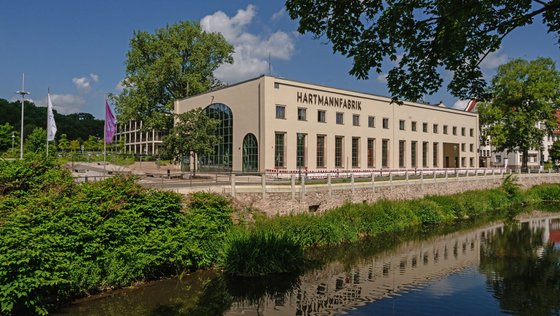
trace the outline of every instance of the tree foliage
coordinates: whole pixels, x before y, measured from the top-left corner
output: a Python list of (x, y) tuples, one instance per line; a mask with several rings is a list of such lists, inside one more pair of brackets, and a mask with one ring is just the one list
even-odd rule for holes
[(549, 156), (552, 161), (555, 162), (559, 160), (560, 160), (560, 140), (556, 140), (551, 146), (549, 149)]
[(173, 101), (195, 94), (205, 92), (219, 83), (212, 74), (222, 63), (232, 63), (233, 46), (227, 43), (221, 34), (204, 32), (198, 23), (183, 21), (164, 28), (157, 29), (154, 34), (142, 31), (136, 31), (131, 40), (126, 62), (126, 76), (123, 82), (124, 89), (120, 95), (114, 97), (120, 120), (126, 121), (131, 119), (142, 120), (145, 128), (157, 128), (166, 132), (172, 125)]
[[(221, 121), (208, 117), (202, 108), (198, 108), (178, 115), (176, 124), (169, 134), (163, 138), (163, 148), (165, 155), (175, 160), (180, 160), (186, 156), (191, 155), (192, 161), (196, 161), (196, 154), (200, 153), (209, 154), (213, 152), (214, 145), (221, 140), (216, 135), (216, 129)], [(196, 172), (196, 165), (194, 169)]]
[[(80, 139), (85, 140), (91, 135), (98, 137), (103, 137), (103, 131), (104, 121), (96, 119), (91, 113), (74, 113), (66, 115), (58, 113), (55, 109), (54, 115), (58, 130), (56, 136), (57, 140), (62, 134), (66, 134), (69, 139)], [(46, 130), (47, 111), (46, 107), (40, 107), (29, 101), (25, 101), (24, 128), (24, 137), (27, 138), (38, 126)], [(0, 124), (10, 123), (16, 133), (16, 138), (19, 134), (21, 123), (21, 101), (10, 102), (4, 99), (0, 99)]]
[[(15, 131), (12, 125), (8, 123), (3, 123), (5, 124), (0, 124), (0, 152), (3, 152), (8, 150), (12, 148), (12, 141), (14, 141), (15, 143)], [(12, 135), (14, 135), (14, 139), (12, 140)], [(19, 136), (18, 139), (19, 141)]]
[(333, 46), (333, 50), (353, 59), (351, 74), (361, 79), (368, 79), (371, 69), (380, 74), (383, 70), (382, 63), (388, 59), (399, 64), (387, 74), (388, 87), (394, 97), (415, 100), (437, 91), (444, 83), (438, 71), (442, 68), (453, 72), (453, 77), (447, 88), (454, 95), (466, 98), (483, 96), (485, 84), (479, 64), (489, 53), (497, 50), (505, 36), (515, 29), (533, 23), (535, 17), (541, 15), (550, 32), (560, 33), (560, 0), (536, 1), (496, 0), (468, 1), (461, 0), (441, 1), (432, 0), (414, 1), (403, 0), (389, 1), (287, 0), (286, 7), (292, 19), (299, 19), (299, 33), (309, 32), (317, 36), (326, 36)]
[(551, 133), (557, 126), (555, 110), (560, 107), (560, 73), (555, 68), (554, 62), (548, 58), (539, 58), (532, 61), (517, 59), (511, 61), (499, 67), (496, 75), (492, 81), (491, 91), (494, 97), (491, 103), (482, 104), (479, 110), (484, 135), (490, 136), (492, 145), (499, 151), (506, 150), (510, 152), (523, 152), (522, 168), (527, 168), (528, 150), (542, 148), (543, 138)]
[(188, 204), (184, 204), (182, 196), (173, 192), (144, 189), (131, 178), (114, 177), (101, 182), (76, 184), (73, 180), (69, 171), (55, 164), (53, 160), (26, 160), (0, 161), (0, 315), (29, 315), (44, 314), (71, 299), (104, 289), (127, 285), (135, 281), (154, 279), (164, 276), (175, 275), (186, 270), (209, 267), (218, 260), (226, 233), (232, 225), (231, 217), (232, 209), (230, 202), (223, 197), (205, 193), (196, 193), (191, 196)]

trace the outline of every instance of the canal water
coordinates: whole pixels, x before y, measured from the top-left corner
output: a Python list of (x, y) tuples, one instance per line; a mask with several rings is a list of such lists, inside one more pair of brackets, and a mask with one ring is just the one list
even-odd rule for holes
[(79, 301), (55, 313), (59, 315), (498, 315), (502, 314), (525, 315), (560, 315), (560, 215), (540, 213), (514, 220), (500, 221), (482, 225), (476, 224), (439, 234), (416, 232), (404, 233), (337, 248), (318, 250), (312, 254), (316, 267), (301, 275), (285, 275), (261, 279), (231, 278), (208, 271), (202, 271), (177, 279), (164, 280)]

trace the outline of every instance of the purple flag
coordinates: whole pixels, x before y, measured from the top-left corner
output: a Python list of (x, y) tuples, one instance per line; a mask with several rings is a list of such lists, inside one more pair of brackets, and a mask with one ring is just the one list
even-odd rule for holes
[(115, 118), (107, 101), (106, 100), (105, 121), (105, 143), (108, 144), (112, 143), (113, 141), (114, 134), (116, 133), (116, 125)]

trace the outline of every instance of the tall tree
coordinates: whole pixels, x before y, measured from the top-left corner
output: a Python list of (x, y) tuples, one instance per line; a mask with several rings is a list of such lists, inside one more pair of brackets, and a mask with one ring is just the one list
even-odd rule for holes
[(357, 1), (322, 0), (286, 0), (286, 7), (292, 19), (299, 19), (298, 31), (302, 33), (309, 32), (318, 37), (325, 35), (333, 46), (333, 51), (354, 59), (350, 74), (362, 79), (368, 79), (371, 69), (379, 73), (383, 72), (382, 62), (387, 59), (398, 62), (398, 66), (391, 69), (387, 74), (388, 87), (394, 97), (415, 100), (419, 99), (425, 94), (435, 93), (444, 83), (438, 71), (443, 68), (453, 72), (453, 78), (447, 87), (451, 93), (464, 98), (479, 97), (485, 94), (485, 85), (480, 68), (481, 61), (490, 53), (498, 49), (502, 41), (512, 30), (531, 24), (536, 16), (541, 16), (549, 32), (560, 33), (560, 0), (536, 1), (522, 0), (453, 0), (445, 1), (429, 0), (417, 1), (403, 0), (385, 1), (379, 0)]
[(233, 46), (226, 42), (221, 34), (204, 32), (198, 23), (184, 21), (157, 30), (154, 34), (137, 30), (131, 40), (126, 62), (126, 76), (122, 83), (125, 89), (119, 96), (113, 96), (120, 120), (125, 121), (131, 119), (142, 120), (144, 128), (156, 128), (164, 132), (171, 128), (173, 121), (173, 101), (191, 95), (205, 92), (219, 83), (212, 73), (221, 65), (232, 61)]
[(4, 152), (10, 150), (11, 150), (13, 141), (15, 142), (15, 136), (13, 140), (11, 136), (16, 134), (14, 129), (13, 126), (8, 123), (4, 123), (6, 124), (0, 125), (0, 152)]
[(61, 135), (58, 142), (58, 147), (62, 152), (63, 155), (66, 155), (70, 147), (70, 143), (68, 139), (66, 134), (61, 134)]
[(550, 158), (555, 165), (556, 165), (556, 162), (560, 160), (560, 140), (556, 140), (551, 146), (551, 147), (549, 150), (549, 154)]
[(492, 103), (483, 103), (481, 107), (481, 126), (483, 126), (483, 135), (489, 136), (492, 144), (500, 151), (505, 150), (509, 152), (519, 152), (523, 153), (522, 168), (527, 169), (528, 151), (532, 149), (542, 149), (544, 137), (551, 134), (553, 130), (557, 128), (555, 109), (560, 108), (560, 72), (556, 70), (554, 62), (548, 58), (539, 58), (532, 61), (517, 59), (511, 61), (499, 67), (496, 75), (493, 79), (491, 89), (493, 97)]
[(196, 160), (196, 153), (211, 154), (214, 149), (214, 144), (218, 143), (220, 140), (216, 133), (216, 129), (220, 123), (220, 121), (207, 116), (203, 109), (198, 108), (178, 115), (176, 123), (168, 135), (164, 136), (163, 141), (163, 150), (165, 155), (179, 162), (184, 157), (190, 155), (191, 159), (194, 163), (193, 174), (195, 174), (197, 169)]

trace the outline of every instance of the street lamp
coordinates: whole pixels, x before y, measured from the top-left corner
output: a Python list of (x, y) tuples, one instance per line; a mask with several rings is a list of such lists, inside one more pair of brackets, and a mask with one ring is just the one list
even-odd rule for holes
[(304, 136), (302, 133), (298, 133), (297, 136), (298, 143), (297, 146), (297, 161), (299, 173), (299, 181), (301, 184), (302, 178), (302, 174), (301, 170), (303, 163), (303, 140)]
[(16, 91), (16, 93), (21, 95), (22, 96), (21, 105), (21, 122), (20, 143), (20, 160), (24, 159), (23, 158), (23, 142), (24, 134), (23, 130), (24, 126), (24, 103), (25, 95), (31, 94), (30, 93), (24, 90), (24, 74), (22, 77), (22, 90), (18, 91)]

